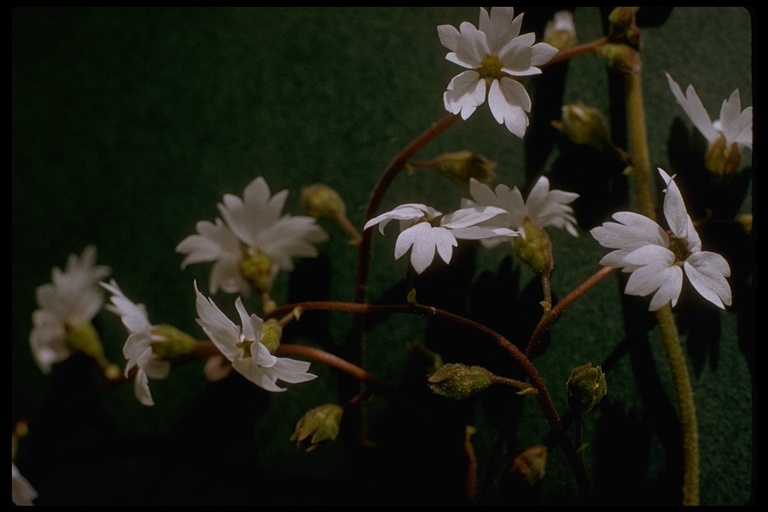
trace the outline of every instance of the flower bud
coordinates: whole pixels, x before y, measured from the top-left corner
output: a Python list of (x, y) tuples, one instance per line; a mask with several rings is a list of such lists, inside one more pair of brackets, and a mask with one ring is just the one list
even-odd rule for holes
[(641, 60), (638, 52), (633, 48), (625, 44), (609, 43), (599, 47), (598, 53), (604, 60), (608, 68), (624, 74), (628, 74), (639, 73), (642, 67)]
[(617, 7), (613, 9), (608, 18), (609, 24), (608, 39), (615, 43), (622, 43), (627, 44), (636, 50), (640, 50), (640, 32), (636, 22), (636, 14), (640, 7)]
[(303, 417), (298, 421), (294, 433), (290, 436), (290, 441), (296, 441), (297, 447), (302, 448), (309, 452), (317, 448), (319, 444), (326, 441), (335, 440), (339, 432), (340, 425), (343, 414), (343, 408), (337, 404), (329, 403), (312, 409), (305, 413)]
[(153, 339), (152, 343), (153, 353), (162, 359), (168, 360), (173, 358), (191, 353), (197, 347), (197, 341), (191, 336), (171, 325), (167, 324), (156, 325), (152, 330)]
[(67, 345), (74, 351), (83, 353), (94, 359), (99, 360), (103, 359), (104, 354), (102, 344), (98, 332), (90, 321), (85, 321), (75, 324), (68, 323), (65, 325)]
[(553, 19), (549, 20), (544, 28), (543, 41), (544, 42), (560, 50), (571, 48), (577, 43), (577, 36), (573, 16), (573, 12), (568, 10), (562, 10), (554, 13)]
[(742, 230), (747, 234), (751, 234), (752, 232), (753, 218), (753, 214), (744, 214), (737, 216), (735, 220), (740, 224)]
[(243, 276), (254, 288), (258, 292), (267, 292), (270, 290), (273, 276), (272, 263), (271, 259), (264, 253), (260, 251), (253, 253), (247, 250), (243, 250), (243, 254), (240, 263), (240, 271)]
[(265, 345), (271, 354), (274, 354), (278, 347), (279, 347), (282, 334), (282, 327), (277, 319), (271, 318), (263, 322), (262, 329), (262, 335), (260, 342)]
[(467, 186), (471, 177), (485, 184), (491, 183), (496, 177), (494, 170), (497, 164), (478, 153), (466, 150), (462, 151), (441, 154), (431, 161), (419, 162), (413, 163), (413, 166), (434, 168), (444, 176), (458, 185), (463, 186)]
[(566, 383), (568, 404), (570, 409), (577, 414), (583, 414), (591, 410), (607, 393), (607, 386), (604, 374), (599, 366), (593, 367), (591, 363), (587, 363), (573, 369)]
[(322, 183), (318, 183), (302, 187), (300, 196), (300, 200), (303, 207), (307, 214), (317, 219), (326, 218), (324, 219), (336, 220), (341, 216), (346, 216), (345, 204), (340, 195), (332, 188)]
[(588, 106), (581, 102), (574, 104), (563, 105), (561, 109), (562, 113), (562, 117), (561, 121), (552, 123), (553, 126), (575, 144), (584, 145), (590, 145), (599, 148), (603, 148), (611, 145), (604, 116), (598, 109)]
[(515, 457), (509, 471), (512, 474), (520, 475), (528, 484), (532, 486), (538, 482), (544, 477), (548, 452), (547, 445), (537, 445), (526, 449)]
[(450, 363), (444, 365), (434, 373), (428, 377), (428, 385), (433, 392), (439, 395), (458, 400), (466, 398), (475, 393), (485, 389), (495, 382), (493, 376), (488, 370), (479, 366), (468, 366), (456, 363)]
[(527, 216), (523, 222), (524, 236), (512, 238), (512, 243), (513, 249), (518, 258), (525, 263), (535, 272), (539, 275), (548, 275), (553, 269), (553, 261), (550, 240), (548, 235), (545, 230), (535, 225)]

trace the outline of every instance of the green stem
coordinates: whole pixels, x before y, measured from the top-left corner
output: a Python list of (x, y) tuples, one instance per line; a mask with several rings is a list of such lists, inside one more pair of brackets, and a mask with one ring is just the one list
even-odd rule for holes
[[(683, 478), (683, 505), (699, 505), (699, 456), (697, 422), (693, 392), (678, 334), (670, 306), (666, 305), (656, 311), (656, 317), (671, 373), (677, 398), (683, 442), (684, 473)], [(625, 86), (628, 126), (632, 156), (632, 174), (635, 184), (637, 206), (642, 214), (655, 219), (654, 203), (652, 197), (653, 183), (645, 124), (641, 77), (639, 73), (625, 75)]]

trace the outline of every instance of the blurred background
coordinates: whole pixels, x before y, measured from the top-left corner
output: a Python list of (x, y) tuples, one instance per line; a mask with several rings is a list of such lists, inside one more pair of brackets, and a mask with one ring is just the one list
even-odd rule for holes
[[(290, 190), (285, 212), (301, 215), (300, 187), (322, 181), (345, 199), (349, 220), (361, 228), (366, 200), (384, 168), (413, 139), (446, 115), (441, 95), (459, 67), (447, 61), (435, 27), (478, 21), (478, 8), (16, 8), (12, 10), (12, 420), (28, 419), (31, 431), (20, 443), (16, 465), (39, 492), (38, 505), (461, 504), (460, 448), (465, 425), (474, 425), (480, 503), (572, 504), (576, 485), (559, 447), (550, 449), (546, 478), (537, 487), (506, 496), (498, 479), (509, 457), (529, 446), (552, 443), (536, 403), (496, 388), (459, 404), (430, 394), (412, 347), (419, 342), (440, 353), (446, 362), (479, 363), (510, 377), (516, 373), (487, 340), (425, 318), (400, 315), (371, 319), (366, 337), (366, 369), (398, 390), (392, 400), (374, 399), (367, 405), (373, 454), (359, 465), (350, 463), (343, 437), (308, 454), (288, 440), (298, 419), (311, 407), (338, 400), (339, 374), (316, 363), (311, 368), (320, 378), (273, 396), (235, 376), (215, 384), (204, 380), (201, 360), (175, 368), (166, 380), (149, 382), (156, 406), (141, 406), (129, 385), (99, 391), (102, 376), (91, 362), (74, 356), (45, 376), (33, 362), (28, 343), (36, 288), (51, 280), (51, 271), (92, 243), (129, 299), (146, 305), (152, 323), (170, 323), (202, 339), (195, 317), (193, 279), (206, 291), (210, 264), (179, 268), (183, 257), (173, 250), (203, 220), (213, 221), (224, 193), (240, 194), (255, 177), (264, 176), (273, 191)], [(564, 312), (535, 361), (561, 414), (566, 409), (565, 382), (572, 368), (590, 362), (606, 369), (609, 394), (584, 421), (585, 461), (595, 490), (592, 502), (606, 504), (679, 504), (681, 466), (676, 405), (665, 357), (650, 317), (626, 300), (616, 276), (611, 276)], [(526, 189), (540, 173), (548, 174), (554, 187), (578, 192), (579, 239), (553, 229), (555, 298), (562, 297), (598, 269), (603, 250), (587, 232), (630, 202), (631, 190), (614, 156), (569, 145), (550, 124), (560, 117), (560, 105), (580, 101), (604, 111), (616, 143), (624, 148), (620, 81), (595, 54), (584, 54), (527, 82), (535, 104), (523, 142), (494, 121), (486, 105), (433, 141), (414, 160), (427, 160), (447, 151), (473, 150), (496, 162), (497, 182)], [(687, 8), (641, 8), (643, 87), (652, 164), (678, 174), (691, 214), (700, 219), (712, 208), (729, 217), (752, 212), (751, 150), (744, 151), (740, 179), (722, 195), (695, 182), (696, 134), (672, 95), (663, 72), (669, 72), (683, 89), (691, 83), (714, 120), (722, 102), (738, 87), (743, 107), (752, 105), (754, 16), (741, 7)], [(753, 403), (755, 348), (752, 238), (725, 230), (709, 230), (701, 237), (731, 261), (735, 304), (725, 313), (685, 293), (676, 312), (699, 410), (702, 505), (743, 505), (753, 497)], [(416, 282), (420, 301), (476, 318), (524, 345), (540, 314), (538, 279), (503, 247), (485, 251), (462, 245), (450, 267), (437, 265)], [(299, 261), (295, 273), (279, 275), (273, 294), (279, 304), (308, 299), (353, 300), (356, 253), (340, 226), (321, 221), (330, 238), (315, 259)], [(405, 202), (424, 202), (444, 212), (455, 209), (468, 192), (428, 170), (400, 174), (385, 196), (381, 212)], [(393, 261), (395, 228), (375, 236), (369, 296), (372, 303), (405, 302), (405, 261)], [(286, 333), (287, 340), (342, 352), (353, 321), (347, 313), (308, 313)], [(109, 359), (122, 367), (125, 330), (116, 316), (104, 310), (95, 318)], [(603, 37), (607, 9), (562, 7), (573, 10), (579, 43)], [(525, 14), (526, 31), (540, 31), (556, 8), (515, 8)], [(236, 297), (221, 292), (213, 298), (226, 312)], [(489, 457), (501, 442), (503, 458)]]

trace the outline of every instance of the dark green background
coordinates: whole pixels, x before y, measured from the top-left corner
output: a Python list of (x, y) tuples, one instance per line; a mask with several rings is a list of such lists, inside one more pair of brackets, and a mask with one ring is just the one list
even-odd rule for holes
[[(231, 389), (207, 385), (198, 362), (174, 370), (167, 380), (149, 382), (157, 406), (141, 407), (128, 385), (71, 405), (77, 390), (88, 389), (89, 366), (75, 359), (46, 377), (32, 362), (28, 342), (36, 287), (49, 281), (51, 269), (91, 243), (130, 299), (146, 304), (152, 323), (171, 323), (197, 336), (192, 280), (207, 283), (210, 265), (194, 265), (183, 271), (175, 247), (202, 220), (214, 220), (223, 193), (239, 194), (258, 175), (264, 176), (274, 192), (290, 189), (286, 211), (300, 215), (299, 190), (304, 183), (325, 182), (343, 195), (351, 221), (359, 227), (370, 190), (389, 161), (416, 136), (446, 114), (441, 100), (445, 86), (461, 69), (445, 60), (435, 26), (477, 21), (478, 8), (141, 8), (13, 9), (12, 20), (12, 419), (33, 418), (31, 434), (22, 443), (17, 464), (40, 492), (39, 504), (275, 504), (356, 502), (360, 475), (344, 461), (341, 441), (304, 454), (287, 440), (303, 411), (336, 398), (337, 374), (315, 364), (319, 379), (272, 397), (230, 382)], [(610, 363), (608, 397), (585, 421), (586, 459), (600, 500), (623, 503), (674, 503), (680, 470), (669, 451), (677, 429), (667, 364), (654, 330), (649, 337), (646, 367), (618, 348), (625, 337), (618, 283), (609, 278), (567, 310), (553, 328), (545, 353), (535, 360), (561, 412), (565, 410), (565, 380), (574, 365)], [(752, 15), (739, 7), (647, 9), (643, 32), (643, 85), (652, 164), (670, 169), (669, 130), (682, 111), (675, 103), (663, 73), (668, 70), (683, 88), (692, 82), (711, 115), (717, 118), (721, 101), (739, 87), (743, 106), (752, 105)], [(753, 494), (753, 315), (714, 312), (717, 334), (703, 342), (683, 330), (699, 412), (702, 504), (741, 505)], [(525, 158), (534, 175), (557, 163), (557, 147), (536, 161), (521, 141), (496, 124), (484, 104), (469, 120), (457, 123), (416, 157), (427, 159), (446, 151), (472, 149), (497, 162), (498, 182), (526, 188)], [(338, 225), (323, 223), (330, 236), (316, 261), (300, 262), (296, 277), (280, 276), (274, 295), (279, 303), (298, 297), (352, 300), (355, 254)], [(395, 387), (406, 376), (407, 344), (425, 338), (426, 319), (395, 315), (371, 326), (366, 368)], [(595, 271), (603, 251), (587, 232), (601, 217), (581, 220), (579, 239), (551, 230), (555, 256), (554, 294), (561, 297)], [(405, 202), (423, 202), (449, 212), (466, 193), (427, 171), (398, 177), (384, 200), (382, 211)], [(597, 56), (586, 53), (568, 64), (562, 101), (583, 101), (608, 113), (609, 74)], [(370, 299), (401, 303), (405, 262), (392, 260), (395, 228), (375, 238)], [(426, 491), (413, 501), (440, 503), (446, 495), (438, 466), (391, 457), (389, 479), (374, 471), (369, 477), (392, 485)], [(481, 296), (477, 303), (512, 304), (502, 317), (511, 324), (535, 322), (530, 270), (511, 260), (509, 287)], [(344, 343), (352, 319), (346, 314), (318, 315), (304, 319), (293, 340), (331, 349)], [(557, 502), (574, 493), (572, 477), (559, 449), (551, 452), (542, 494), (544, 502)], [(405, 414), (394, 428), (382, 400), (370, 403), (372, 421), (403, 435), (402, 448), (431, 426), (429, 416)], [(537, 407), (526, 400), (511, 450), (544, 442), (548, 430)], [(475, 439), (482, 477), (498, 419), (493, 409), (478, 406), (467, 421), (482, 428)], [(122, 365), (123, 328), (116, 316), (104, 311), (96, 318), (110, 359)], [(585, 42), (602, 36), (601, 9), (588, 7), (575, 9), (579, 40)], [(563, 183), (591, 182), (601, 172), (599, 160), (574, 160)], [(477, 254), (475, 278), (510, 262), (502, 248)], [(450, 339), (452, 360), (462, 360), (487, 340)], [(550, 104), (552, 114), (528, 138), (558, 139), (547, 123), (559, 116), (559, 104)], [(546, 13), (521, 8), (532, 31)], [(371, 494), (360, 501), (386, 502), (382, 489), (371, 483)], [(221, 293), (214, 298), (226, 311), (235, 297)], [(740, 295), (743, 312), (754, 308), (753, 296)], [(738, 210), (752, 213), (750, 193)], [(508, 298), (527, 297), (527, 311)], [(742, 165), (750, 167), (753, 153), (747, 149)]]

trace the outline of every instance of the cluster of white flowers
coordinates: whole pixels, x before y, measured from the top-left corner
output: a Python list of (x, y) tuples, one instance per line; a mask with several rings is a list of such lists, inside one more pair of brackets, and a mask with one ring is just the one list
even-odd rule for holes
[(254, 256), (263, 255), (268, 258), (271, 276), (267, 279), (270, 284), (279, 270), (289, 271), (293, 269), (293, 257), (316, 257), (318, 252), (314, 244), (327, 240), (328, 236), (313, 217), (281, 214), (289, 191), (283, 190), (272, 196), (268, 185), (263, 177), (257, 177), (244, 190), (243, 198), (227, 193), (218, 207), (223, 219), (217, 218), (214, 223), (207, 221), (199, 221), (196, 227), (198, 234), (188, 236), (177, 245), (176, 252), (187, 254), (182, 263), (182, 268), (194, 263), (213, 262), (209, 285), (211, 293), (215, 293), (220, 289), (228, 293), (238, 293), (248, 297), (253, 286), (244, 276), (241, 267), (244, 255)]
[(44, 373), (50, 373), (53, 364), (63, 361), (71, 356), (72, 348), (68, 341), (68, 330), (77, 329), (85, 324), (89, 324), (102, 307), (104, 300), (103, 293), (97, 283), (111, 272), (110, 266), (96, 265), (96, 248), (90, 245), (84, 249), (80, 258), (73, 254), (69, 256), (64, 272), (55, 266), (52, 270), (52, 282), (39, 286), (36, 290), (36, 297), (39, 308), (32, 313), (33, 327), (30, 334), (30, 343), (33, 356), (37, 364)]

